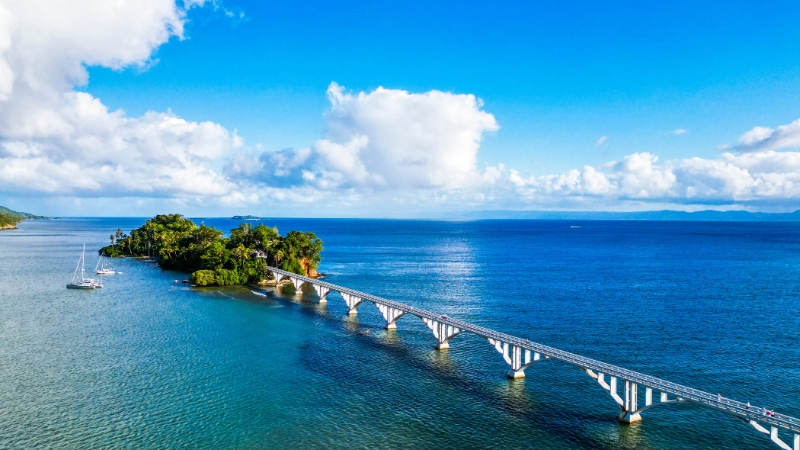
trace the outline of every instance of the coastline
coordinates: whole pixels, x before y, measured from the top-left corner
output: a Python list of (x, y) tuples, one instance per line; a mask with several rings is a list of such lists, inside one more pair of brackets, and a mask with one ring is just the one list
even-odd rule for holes
[[(231, 288), (235, 287), (248, 289), (253, 288), (260, 288), (271, 287), (280, 288), (286, 285), (291, 285), (291, 281), (284, 278), (278, 283), (273, 279), (266, 280), (259, 282), (255, 282), (225, 286), (211, 285), (207, 285), (205, 286), (189, 283), (191, 288), (209, 289), (214, 288)], [(327, 274), (319, 273), (316, 276), (308, 278), (320, 279), (325, 278)]]
[(19, 228), (15, 225), (2, 225), (1, 227), (0, 225), (0, 230), (8, 230), (17, 229)]

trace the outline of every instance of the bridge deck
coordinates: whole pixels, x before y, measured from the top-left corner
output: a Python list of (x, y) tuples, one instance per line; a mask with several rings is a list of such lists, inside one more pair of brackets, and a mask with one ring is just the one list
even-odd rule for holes
[(768, 416), (765, 408), (751, 406), (735, 400), (723, 398), (719, 402), (717, 395), (675, 383), (610, 364), (486, 328), (467, 322), (415, 307), (316, 279), (302, 276), (269, 266), (270, 271), (335, 291), (352, 295), (375, 304), (385, 305), (415, 316), (433, 320), (456, 327), (466, 332), (503, 342), (539, 353), (552, 359), (560, 360), (584, 369), (589, 369), (595, 372), (606, 374), (666, 393), (673, 394), (681, 399), (717, 409), (745, 420), (750, 420), (800, 433), (800, 419), (775, 412), (773, 416)]

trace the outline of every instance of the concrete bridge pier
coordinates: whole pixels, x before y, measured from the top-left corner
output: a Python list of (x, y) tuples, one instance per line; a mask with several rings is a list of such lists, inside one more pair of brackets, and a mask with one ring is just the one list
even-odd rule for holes
[(362, 298), (346, 293), (340, 293), (344, 299), (348, 307), (348, 315), (354, 315), (358, 313), (356, 308), (360, 305), (363, 300)]
[(431, 329), (438, 342), (435, 346), (435, 350), (444, 350), (449, 349), (449, 340), (462, 332), (462, 330), (454, 326), (431, 319), (423, 318), (423, 320), (430, 330)]
[(511, 379), (525, 378), (524, 370), (529, 366), (534, 363), (542, 360), (542, 355), (536, 352), (532, 352), (529, 350), (490, 338), (487, 338), (488, 342), (502, 355), (506, 363), (511, 367), (507, 375)]
[(274, 281), (275, 279), (276, 287), (277, 287), (280, 281), (284, 276), (284, 275), (274, 271), (270, 271), (271, 275), (272, 274)]
[(406, 313), (404, 311), (380, 304), (376, 304), (387, 323), (384, 329), (396, 329), (396, 321)]
[[(624, 404), (622, 406), (622, 411), (619, 417), (619, 420), (626, 423), (631, 423), (641, 421), (641, 416), (638, 407), (638, 385), (632, 382), (626, 380), (624, 388), (625, 390)], [(652, 392), (650, 392), (651, 400), (652, 398)]]
[(323, 303), (327, 303), (327, 296), (331, 291), (329, 288), (321, 286), (314, 284), (312, 284), (313, 287), (319, 298), (318, 303), (323, 304)]
[(304, 280), (297, 278), (290, 277), (290, 279), (295, 289), (297, 295), (302, 295), (302, 286), (305, 282)]
[[(605, 380), (605, 374), (601, 373), (596, 373), (589, 369), (584, 369), (588, 374), (597, 381), (600, 386), (609, 393), (613, 400), (620, 406), (621, 410), (619, 418), (620, 422), (631, 423), (641, 421), (641, 410), (638, 409), (638, 386), (634, 383), (625, 380), (625, 398), (619, 397), (617, 386), (618, 378), (611, 375), (608, 384)], [(650, 392), (650, 401), (652, 401), (652, 392)]]
[(749, 420), (749, 424), (757, 431), (766, 435), (769, 436), (770, 440), (779, 447), (784, 450), (800, 450), (800, 434), (793, 434), (793, 445), (791, 446), (782, 440), (778, 434), (779, 430), (777, 427), (771, 425), (769, 430), (767, 429), (757, 422), (753, 420)]

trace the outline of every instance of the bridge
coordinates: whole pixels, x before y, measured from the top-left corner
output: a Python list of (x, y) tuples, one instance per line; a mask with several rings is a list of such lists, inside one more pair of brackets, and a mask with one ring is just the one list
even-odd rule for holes
[[(517, 337), (486, 328), (458, 319), (319, 280), (299, 275), (273, 267), (268, 267), (278, 286), (285, 277), (290, 280), (298, 294), (302, 296), (302, 286), (309, 283), (315, 291), (321, 304), (327, 302), (327, 296), (332, 292), (338, 292), (348, 306), (348, 315), (357, 314), (357, 308), (366, 301), (375, 305), (385, 320), (387, 329), (395, 329), (398, 319), (407, 315), (414, 316), (422, 320), (432, 332), (437, 342), (435, 348), (440, 351), (449, 348), (451, 339), (463, 333), (472, 333), (486, 339), (500, 354), (509, 367), (507, 376), (511, 378), (524, 378), (526, 369), (535, 363), (546, 360), (559, 360), (578, 367), (599, 384), (620, 408), (619, 421), (629, 423), (640, 421), (643, 412), (655, 406), (674, 403), (689, 402), (717, 410), (744, 421), (757, 431), (769, 437), (772, 443), (785, 450), (800, 450), (800, 419), (675, 383)], [(791, 446), (780, 435), (791, 437)]]

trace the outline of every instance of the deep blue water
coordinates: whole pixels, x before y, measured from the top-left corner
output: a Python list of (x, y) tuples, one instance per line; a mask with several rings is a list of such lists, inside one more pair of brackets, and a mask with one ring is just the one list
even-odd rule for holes
[[(617, 422), (618, 407), (588, 375), (556, 360), (528, 367), (526, 380), (506, 380), (504, 360), (486, 341), (471, 335), (456, 336), (447, 352), (436, 352), (431, 332), (413, 316), (400, 319), (396, 333), (382, 330), (383, 320), (371, 304), (361, 304), (357, 318), (345, 318), (346, 307), (338, 294), (331, 294), (327, 306), (317, 306), (313, 292), (301, 298), (267, 289), (264, 298), (243, 289), (191, 289), (173, 280), (187, 278), (129, 258), (112, 261), (120, 274), (106, 279), (104, 289), (92, 292), (65, 290), (84, 241), (93, 252), (88, 259), (93, 267), (96, 251), (118, 227), (128, 232), (144, 219), (69, 219), (24, 222), (18, 230), (0, 232), (0, 448), (535, 448), (663, 449), (774, 448), (767, 439), (732, 417), (689, 404), (659, 406), (643, 413), (643, 422), (629, 426)], [(316, 232), (325, 242), (322, 269), (329, 281), (421, 307), (673, 381), (800, 417), (800, 223), (563, 221), (424, 221), (284, 219), (267, 221), (284, 232), (294, 229)], [(239, 222), (205, 218), (204, 223), (228, 230)]]

